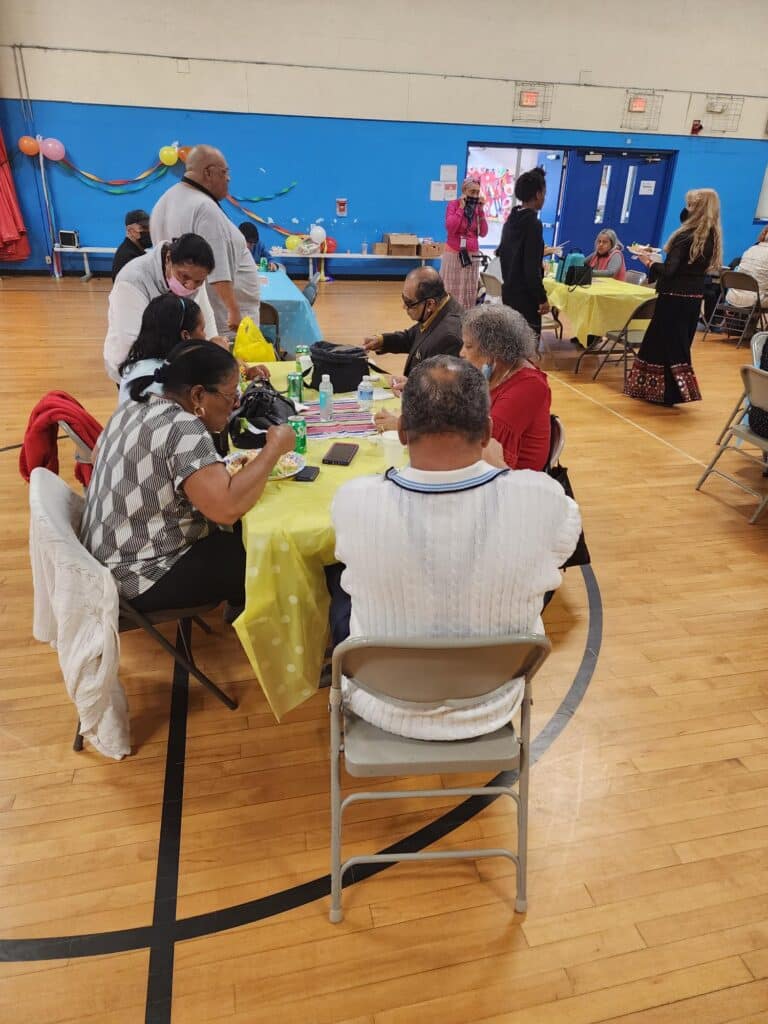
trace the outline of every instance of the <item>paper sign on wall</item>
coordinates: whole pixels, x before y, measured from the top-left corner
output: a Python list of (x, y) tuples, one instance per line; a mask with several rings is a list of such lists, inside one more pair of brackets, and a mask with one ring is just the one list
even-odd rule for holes
[(444, 183), (441, 181), (431, 181), (430, 186), (430, 201), (444, 201)]
[(453, 182), (444, 182), (444, 197), (445, 201), (450, 201), (456, 199), (458, 194), (458, 188), (457, 184), (454, 180)]
[(655, 192), (656, 180), (641, 180), (639, 187), (638, 194), (642, 196), (653, 196)]
[(440, 165), (440, 180), (443, 182), (457, 182), (457, 165)]

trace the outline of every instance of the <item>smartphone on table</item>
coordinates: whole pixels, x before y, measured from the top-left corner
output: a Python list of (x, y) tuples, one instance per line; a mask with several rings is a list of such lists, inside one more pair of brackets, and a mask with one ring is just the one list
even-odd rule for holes
[(359, 449), (359, 445), (355, 444), (339, 443), (334, 443), (322, 459), (323, 464), (346, 466), (350, 465), (351, 462)]
[(319, 467), (307, 465), (298, 473), (297, 473), (293, 479), (298, 482), (310, 482), (315, 480), (319, 474)]

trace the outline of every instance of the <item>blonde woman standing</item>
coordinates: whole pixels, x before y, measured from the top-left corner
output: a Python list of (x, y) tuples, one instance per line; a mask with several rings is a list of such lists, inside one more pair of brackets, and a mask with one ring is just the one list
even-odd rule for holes
[(707, 271), (720, 266), (722, 261), (722, 237), (719, 196), (713, 189), (700, 189), (687, 192), (680, 227), (670, 237), (665, 246), (666, 258), (663, 262), (644, 255), (638, 258), (648, 267), (649, 281), (657, 284), (658, 297), (655, 311), (624, 388), (628, 396), (659, 404), (669, 405), (700, 400), (701, 394), (691, 362), (691, 346), (695, 335)]

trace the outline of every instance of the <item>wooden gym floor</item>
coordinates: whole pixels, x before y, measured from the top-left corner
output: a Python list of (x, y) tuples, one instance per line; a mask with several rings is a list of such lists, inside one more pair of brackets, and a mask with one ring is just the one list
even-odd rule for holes
[[(705, 400), (688, 408), (658, 409), (622, 397), (620, 370), (573, 376), (574, 348), (549, 342), (544, 363), (567, 434), (565, 458), (583, 513), (594, 573), (571, 570), (544, 618), (555, 649), (536, 685), (535, 734), (550, 723), (533, 770), (528, 915), (513, 915), (513, 869), (506, 861), (394, 867), (345, 890), (345, 923), (327, 923), (327, 697), (322, 693), (276, 725), (232, 631), (213, 616), (214, 637), (194, 636), (202, 666), (241, 701), (233, 714), (190, 685), (188, 715), (177, 706), (171, 728), (182, 754), (166, 767), (172, 663), (157, 647), (134, 633), (124, 637), (121, 677), (129, 695), (135, 755), (118, 764), (71, 748), (75, 714), (64, 693), (55, 653), (31, 638), (32, 594), (27, 544), (27, 486), (18, 475), (16, 449), (0, 452), (4, 540), (0, 563), (0, 1019), (39, 1024), (173, 1022), (340, 1024), (675, 1022), (768, 1021), (768, 642), (760, 616), (766, 609), (766, 522), (748, 526), (754, 499), (716, 478), (699, 495), (693, 486), (739, 391), (738, 367), (750, 357), (721, 339), (696, 344), (693, 355)], [(103, 423), (114, 407), (114, 389), (101, 370), (107, 282), (8, 277), (0, 283), (2, 446), (19, 443), (32, 404), (49, 389), (69, 390)], [(315, 310), (328, 339), (354, 342), (373, 330), (402, 325), (398, 283), (335, 283), (322, 287)], [(347, 850), (378, 849), (429, 825), (451, 808), (412, 801), (350, 813)], [(511, 810), (497, 801), (476, 815), (453, 820), (436, 847), (512, 840)], [(61, 442), (63, 473), (71, 480), (71, 448)], [(179, 854), (173, 822), (181, 817)]]

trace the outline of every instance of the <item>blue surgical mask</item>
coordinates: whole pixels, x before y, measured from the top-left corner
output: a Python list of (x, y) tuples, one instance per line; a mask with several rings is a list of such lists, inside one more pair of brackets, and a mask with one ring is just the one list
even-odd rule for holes
[(481, 371), (486, 380), (489, 381), (491, 378), (493, 371), (493, 364), (488, 363), (484, 363), (481, 369)]

